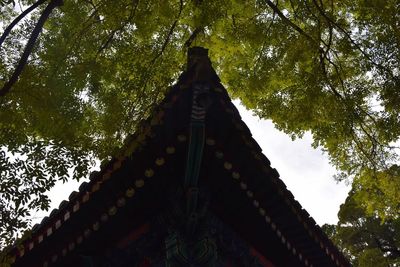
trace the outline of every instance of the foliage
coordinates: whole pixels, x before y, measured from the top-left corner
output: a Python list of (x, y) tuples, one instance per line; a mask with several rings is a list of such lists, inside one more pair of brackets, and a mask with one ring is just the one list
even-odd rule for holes
[[(85, 174), (90, 164), (88, 155), (105, 160), (124, 138), (162, 97), (168, 86), (173, 83), (185, 62), (185, 51), (188, 46), (199, 45), (209, 48), (213, 63), (232, 96), (238, 98), (261, 117), (272, 119), (277, 127), (295, 138), (307, 131), (312, 131), (315, 146), (322, 147), (339, 170), (338, 179), (354, 180), (358, 188), (366, 188), (353, 198), (366, 207), (369, 214), (396, 220), (399, 214), (398, 193), (398, 175), (393, 166), (398, 159), (394, 145), (399, 137), (399, 62), (400, 58), (399, 5), (396, 1), (326, 0), (272, 2), (268, 0), (245, 1), (241, 0), (142, 1), (136, 0), (70, 0), (53, 10), (34, 46), (17, 83), (0, 100), (0, 144), (4, 151), (1, 166), (8, 178), (0, 182), (0, 196), (6, 208), (0, 225), (7, 227), (24, 222), (25, 209), (46, 208), (45, 189), (50, 188), (57, 179), (67, 177), (69, 167), (76, 166), (75, 178)], [(0, 86), (4, 87), (15, 72), (15, 67), (38, 19), (47, 7), (40, 4), (14, 28), (0, 47)], [(12, 1), (1, 1), (0, 22), (8, 26), (18, 14)], [(35, 3), (30, 0), (22, 0), (22, 5), (28, 6)], [(14, 194), (7, 199), (5, 188)], [(54, 161), (47, 159), (49, 155), (55, 156)]]
[(339, 221), (338, 225), (324, 225), (324, 230), (351, 260), (354, 266), (366, 267), (371, 266), (371, 267), (380, 266), (384, 267), (391, 266), (399, 266), (400, 262), (400, 219), (389, 219), (382, 221), (377, 215), (369, 215), (364, 208), (359, 205), (355, 198), (358, 190), (353, 189), (350, 193), (346, 201), (341, 207), (339, 214)]

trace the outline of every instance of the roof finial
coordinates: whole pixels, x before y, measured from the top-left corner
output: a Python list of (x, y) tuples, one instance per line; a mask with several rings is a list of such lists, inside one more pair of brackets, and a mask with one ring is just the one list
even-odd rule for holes
[(208, 49), (201, 47), (196, 46), (194, 47), (190, 47), (188, 50), (187, 65), (187, 69), (188, 69), (195, 64), (198, 60), (202, 58), (204, 59), (208, 59)]
[(187, 66), (187, 70), (193, 72), (193, 81), (200, 82), (209, 82), (214, 79), (218, 79), (219, 80), (214, 71), (212, 67), (211, 62), (208, 56), (208, 49), (201, 47), (191, 47), (188, 51)]

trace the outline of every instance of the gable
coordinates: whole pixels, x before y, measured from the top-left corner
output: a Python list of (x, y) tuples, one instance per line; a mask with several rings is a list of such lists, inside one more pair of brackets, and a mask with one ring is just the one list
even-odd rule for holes
[[(246, 244), (275, 266), (350, 266), (347, 261), (290, 193), (257, 144), (212, 68), (203, 49), (192, 50), (193, 55), (188, 61), (188, 70), (181, 75), (177, 84), (172, 87), (166, 97), (155, 109), (149, 119), (143, 122), (136, 133), (128, 138), (125, 145), (115, 157), (98, 172), (92, 173), (90, 183), (83, 183), (77, 192), (71, 194), (68, 202), (64, 202), (34, 229), (31, 238), (25, 241), (22, 248), (14, 248), (15, 266), (69, 266), (79, 258), (98, 254), (116, 247), (130, 234), (135, 233), (157, 217), (170, 218), (168, 224), (178, 233), (186, 231), (182, 229), (187, 225), (185, 213), (188, 209), (188, 190), (193, 188), (197, 207), (204, 208), (206, 214), (191, 225), (205, 225), (207, 216), (215, 216)], [(199, 93), (206, 98), (200, 99), (193, 95), (198, 84), (208, 89)], [(194, 158), (191, 151), (195, 138), (201, 148)], [(197, 111), (193, 104), (194, 98), (206, 106), (204, 114), (201, 106)], [(188, 165), (194, 168), (188, 176)]]

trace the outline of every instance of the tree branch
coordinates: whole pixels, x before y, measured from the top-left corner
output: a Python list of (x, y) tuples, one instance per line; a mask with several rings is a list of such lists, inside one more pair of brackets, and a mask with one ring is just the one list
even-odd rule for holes
[(2, 7), (6, 5), (8, 5), (12, 3), (14, 8), (15, 6), (15, 1), (13, 0), (0, 0), (0, 7)]
[(197, 27), (191, 34), (187, 40), (185, 41), (184, 46), (184, 47), (189, 48), (199, 33), (200, 35), (201, 31), (202, 33), (204, 29), (203, 27)]
[(314, 5), (315, 5), (320, 13), (327, 21), (327, 22), (331, 24), (344, 34), (353, 46), (369, 61), (377, 68), (385, 71), (392, 77), (394, 76), (391, 70), (384, 66), (374, 61), (368, 53), (364, 51), (358, 43), (354, 40), (353, 39), (348, 31), (347, 31), (326, 14), (319, 4), (314, 0), (313, 1)]
[(176, 19), (171, 26), (163, 43), (161, 49), (155, 56), (152, 60), (150, 64), (151, 65), (153, 65), (156, 60), (162, 55), (165, 50), (176, 27), (181, 15), (183, 8), (183, 0), (180, 0), (180, 5), (178, 14)]
[[(331, 47), (333, 35), (333, 27), (336, 27), (345, 34), (356, 48), (361, 51), (362, 54), (375, 65), (382, 69), (384, 67), (372, 61), (372, 60), (358, 45), (345, 30), (338, 25), (333, 21), (322, 11), (320, 6), (313, 0), (322, 16), (326, 19), (329, 29), (329, 39), (327, 44), (323, 39), (316, 40), (310, 35), (297, 25), (287, 18), (277, 6), (276, 4), (269, 0), (264, 0), (267, 4), (282, 20), (286, 24), (309, 40), (312, 44), (316, 46), (319, 52), (319, 58), (323, 75), (327, 83), (329, 90), (345, 105), (345, 109), (352, 113), (358, 122), (361, 129), (368, 138), (372, 142), (373, 148), (372, 154), (367, 153), (362, 146), (358, 139), (359, 138), (353, 128), (352, 131), (352, 138), (358, 148), (373, 166), (377, 165), (374, 158), (375, 150), (376, 145), (379, 143), (374, 136), (367, 131), (364, 127), (365, 124), (363, 119), (355, 112), (352, 106), (350, 106), (345, 97), (347, 93), (343, 96), (330, 81), (328, 75), (325, 64), (325, 60), (334, 67), (334, 69), (338, 76), (341, 85), (344, 91), (345, 89), (345, 85), (343, 80), (340, 75), (339, 67), (329, 58), (328, 54)], [(319, 46), (321, 42), (326, 48), (326, 50)], [(360, 108), (363, 113), (368, 113), (361, 108)]]
[(0, 47), (1, 47), (4, 41), (14, 27), (27, 15), (40, 5), (46, 1), (47, 0), (39, 0), (24, 11), (11, 22), (4, 31), (2, 35), (0, 37)]
[(265, 0), (267, 4), (282, 20), (285, 23), (292, 28), (305, 37), (313, 44), (319, 47), (319, 43), (311, 36), (307, 33), (301, 28), (286, 17), (281, 11), (274, 3), (269, 0)]
[(33, 49), (37, 39), (41, 32), (44, 24), (53, 10), (55, 8), (59, 6), (63, 5), (63, 0), (52, 0), (46, 7), (34, 28), (26, 45), (23, 53), (9, 81), (5, 83), (3, 87), (0, 91), (0, 96), (3, 96), (7, 94), (15, 83), (18, 81), (19, 77), (22, 72)]
[(136, 12), (138, 5), (139, 1), (136, 1), (136, 3), (133, 7), (130, 12), (130, 14), (126, 21), (125, 21), (116, 29), (112, 30), (112, 31), (105, 41), (98, 50), (96, 54), (96, 57), (105, 49), (109, 46), (112, 42), (116, 34), (122, 31), (123, 31), (126, 26), (133, 18)]
[[(161, 57), (165, 50), (175, 29), (178, 24), (181, 15), (184, 7), (184, 3), (183, 0), (180, 0), (179, 10), (176, 18), (172, 24), (162, 45), (160, 50), (152, 59), (149, 63), (148, 68), (147, 67), (148, 71), (145, 74), (140, 80), (141, 88), (142, 89), (140, 93), (143, 96), (148, 83), (151, 79), (151, 76), (153, 72), (153, 67), (156, 61), (159, 57)], [(133, 116), (135, 111), (135, 107), (133, 105), (127, 113), (128, 114), (127, 118), (124, 123), (124, 125), (128, 125), (129, 123), (129, 119)], [(158, 92), (157, 96), (160, 93)], [(123, 127), (126, 128), (130, 128), (128, 127)]]

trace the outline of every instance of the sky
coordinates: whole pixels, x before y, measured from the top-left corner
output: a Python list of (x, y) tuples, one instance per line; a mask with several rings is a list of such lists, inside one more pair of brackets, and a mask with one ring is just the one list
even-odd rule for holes
[[(240, 113), (243, 121), (247, 124), (253, 136), (262, 149), (264, 154), (270, 160), (272, 167), (277, 169), (281, 178), (288, 188), (299, 202), (308, 212), (320, 226), (326, 223), (333, 224), (337, 223), (337, 215), (340, 206), (344, 201), (350, 188), (343, 183), (338, 183), (332, 178), (336, 171), (329, 163), (328, 157), (319, 149), (311, 148), (312, 138), (311, 133), (306, 133), (303, 138), (293, 141), (289, 136), (275, 128), (271, 120), (261, 120), (237, 101), (233, 101)], [(46, 212), (41, 211), (36, 213), (32, 216), (34, 223), (39, 223), (44, 216), (48, 215), (53, 208), (57, 208), (62, 200), (68, 199), (69, 194), (73, 191), (78, 191), (79, 185), (84, 179), (79, 182), (75, 181), (70, 181), (65, 184), (59, 183), (49, 192), (49, 196), (52, 201), (50, 210)]]
[(302, 205), (320, 226), (326, 223), (334, 224), (338, 221), (337, 214), (341, 205), (345, 200), (350, 189), (344, 182), (338, 183), (332, 178), (336, 172), (335, 168), (330, 165), (327, 154), (323, 153), (321, 149), (314, 149), (311, 145), (313, 141), (311, 133), (307, 133), (300, 139), (292, 140), (288, 135), (276, 129), (272, 121), (261, 119), (253, 115), (253, 112), (248, 110), (236, 100), (234, 103), (238, 109), (243, 121), (244, 121), (250, 130), (254, 138), (263, 150), (263, 154), (269, 159), (273, 168), (277, 169), (281, 179), (292, 193), (297, 201)]

